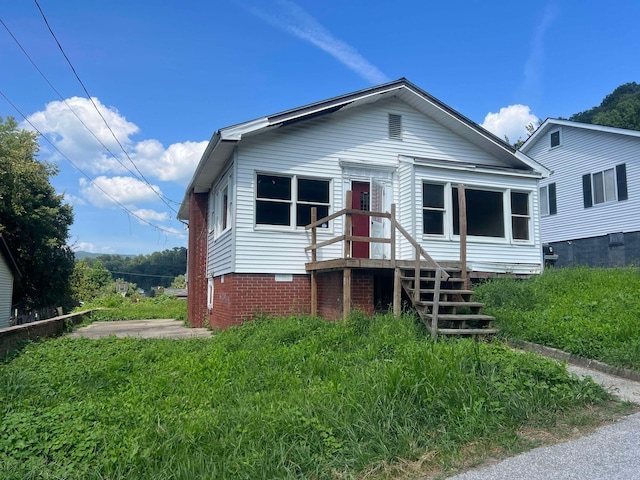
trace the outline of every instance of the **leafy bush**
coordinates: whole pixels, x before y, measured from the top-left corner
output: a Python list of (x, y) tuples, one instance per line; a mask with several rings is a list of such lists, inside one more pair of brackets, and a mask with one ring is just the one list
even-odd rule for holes
[(433, 342), (422, 334), (412, 318), (366, 317), (357, 312), (348, 323), (333, 323), (311, 318), (263, 319), (226, 330), (209, 339), (186, 340), (115, 338), (97, 340), (62, 338), (28, 346), (21, 355), (0, 366), (0, 478), (172, 478), (351, 478), (353, 474), (403, 459), (416, 460), (430, 452), (441, 461), (448, 455), (457, 456), (466, 445), (488, 443), (507, 450), (518, 444), (518, 433), (526, 426), (550, 425), (564, 412), (608, 398), (606, 393), (592, 382), (568, 375), (562, 365), (527, 354), (516, 353), (501, 344), (476, 343), (471, 340)]
[(549, 269), (542, 275), (525, 281), (508, 278), (492, 280), (477, 287), (478, 299), (486, 304), (486, 312), (496, 316), (498, 325), (505, 337), (530, 341), (558, 348), (577, 355), (602, 361), (617, 366), (640, 370), (640, 271), (636, 268), (596, 269), (582, 268)]

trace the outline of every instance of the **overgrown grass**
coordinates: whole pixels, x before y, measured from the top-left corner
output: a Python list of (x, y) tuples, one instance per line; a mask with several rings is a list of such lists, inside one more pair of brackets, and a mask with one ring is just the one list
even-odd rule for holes
[(600, 269), (596, 268), (547, 269), (543, 275), (524, 281), (501, 279), (490, 281), (478, 287), (478, 299), (486, 303), (486, 311), (496, 316), (501, 332), (508, 338), (530, 341), (558, 348), (577, 355), (640, 371), (640, 269), (634, 268)]
[(118, 295), (112, 295), (99, 298), (89, 303), (85, 303), (79, 310), (84, 310), (94, 308), (107, 308), (104, 310), (99, 310), (91, 313), (91, 321), (108, 321), (168, 318), (185, 321), (187, 320), (187, 302), (166, 294), (162, 294), (152, 298), (132, 299)]
[(415, 462), (419, 471), (432, 464), (440, 468), (458, 461), (471, 450), (489, 452), (518, 450), (528, 441), (520, 432), (550, 427), (594, 402), (603, 402), (608, 395), (593, 382), (568, 375), (562, 365), (528, 354), (515, 353), (499, 343), (475, 343), (471, 340), (431, 342), (410, 318), (368, 317), (355, 313), (347, 324), (297, 317), (278, 320), (259, 320), (222, 332), (210, 339), (181, 340), (115, 339), (96, 340), (61, 338), (30, 345), (17, 357), (0, 366), (0, 477), (6, 479), (44, 478), (89, 479), (355, 478), (364, 475), (382, 476), (386, 469)]

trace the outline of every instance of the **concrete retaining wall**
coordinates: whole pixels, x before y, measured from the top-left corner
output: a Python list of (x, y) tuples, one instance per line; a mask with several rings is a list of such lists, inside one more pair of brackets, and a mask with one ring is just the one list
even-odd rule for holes
[(60, 316), (44, 320), (28, 323), (0, 329), (0, 358), (4, 357), (10, 352), (18, 348), (24, 341), (33, 340), (44, 337), (60, 336), (63, 332), (68, 321), (74, 325), (81, 323), (94, 309), (92, 309)]

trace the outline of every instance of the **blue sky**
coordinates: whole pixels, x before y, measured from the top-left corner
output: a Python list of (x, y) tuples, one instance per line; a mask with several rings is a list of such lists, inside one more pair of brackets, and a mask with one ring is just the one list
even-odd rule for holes
[[(187, 244), (186, 231), (174, 214), (207, 141), (220, 128), (404, 77), (476, 122), (513, 141), (525, 134), (524, 125), (539, 118), (566, 117), (596, 105), (619, 84), (640, 80), (638, 53), (640, 1), (607, 2), (566, 0), (530, 2), (455, 0), (445, 2), (348, 0), (298, 1), (163, 1), (145, 2), (113, 0), (109, 2), (38, 0), (41, 9), (93, 101), (89, 101), (51, 35), (34, 0), (0, 2), (0, 90), (50, 141), (41, 140), (40, 159), (58, 163), (61, 172), (51, 181), (74, 207), (75, 217), (70, 240), (74, 248), (100, 253), (144, 254)], [(31, 128), (5, 98), (0, 97), (0, 117), (12, 116)], [(14, 36), (55, 89), (44, 80), (10, 34)], [(117, 139), (117, 143), (97, 111), (101, 112)]]

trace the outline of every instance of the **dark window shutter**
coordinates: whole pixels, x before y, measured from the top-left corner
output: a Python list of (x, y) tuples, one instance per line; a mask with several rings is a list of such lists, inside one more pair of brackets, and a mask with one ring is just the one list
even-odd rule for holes
[(589, 208), (593, 206), (592, 201), (591, 178), (591, 174), (587, 174), (582, 176), (583, 190), (583, 196), (584, 208)]
[(549, 203), (549, 214), (552, 215), (557, 214), (556, 188), (556, 183), (552, 183), (548, 185)]
[(620, 201), (628, 199), (627, 185), (626, 174), (626, 164), (621, 164), (616, 166), (616, 173), (618, 196), (618, 200)]

